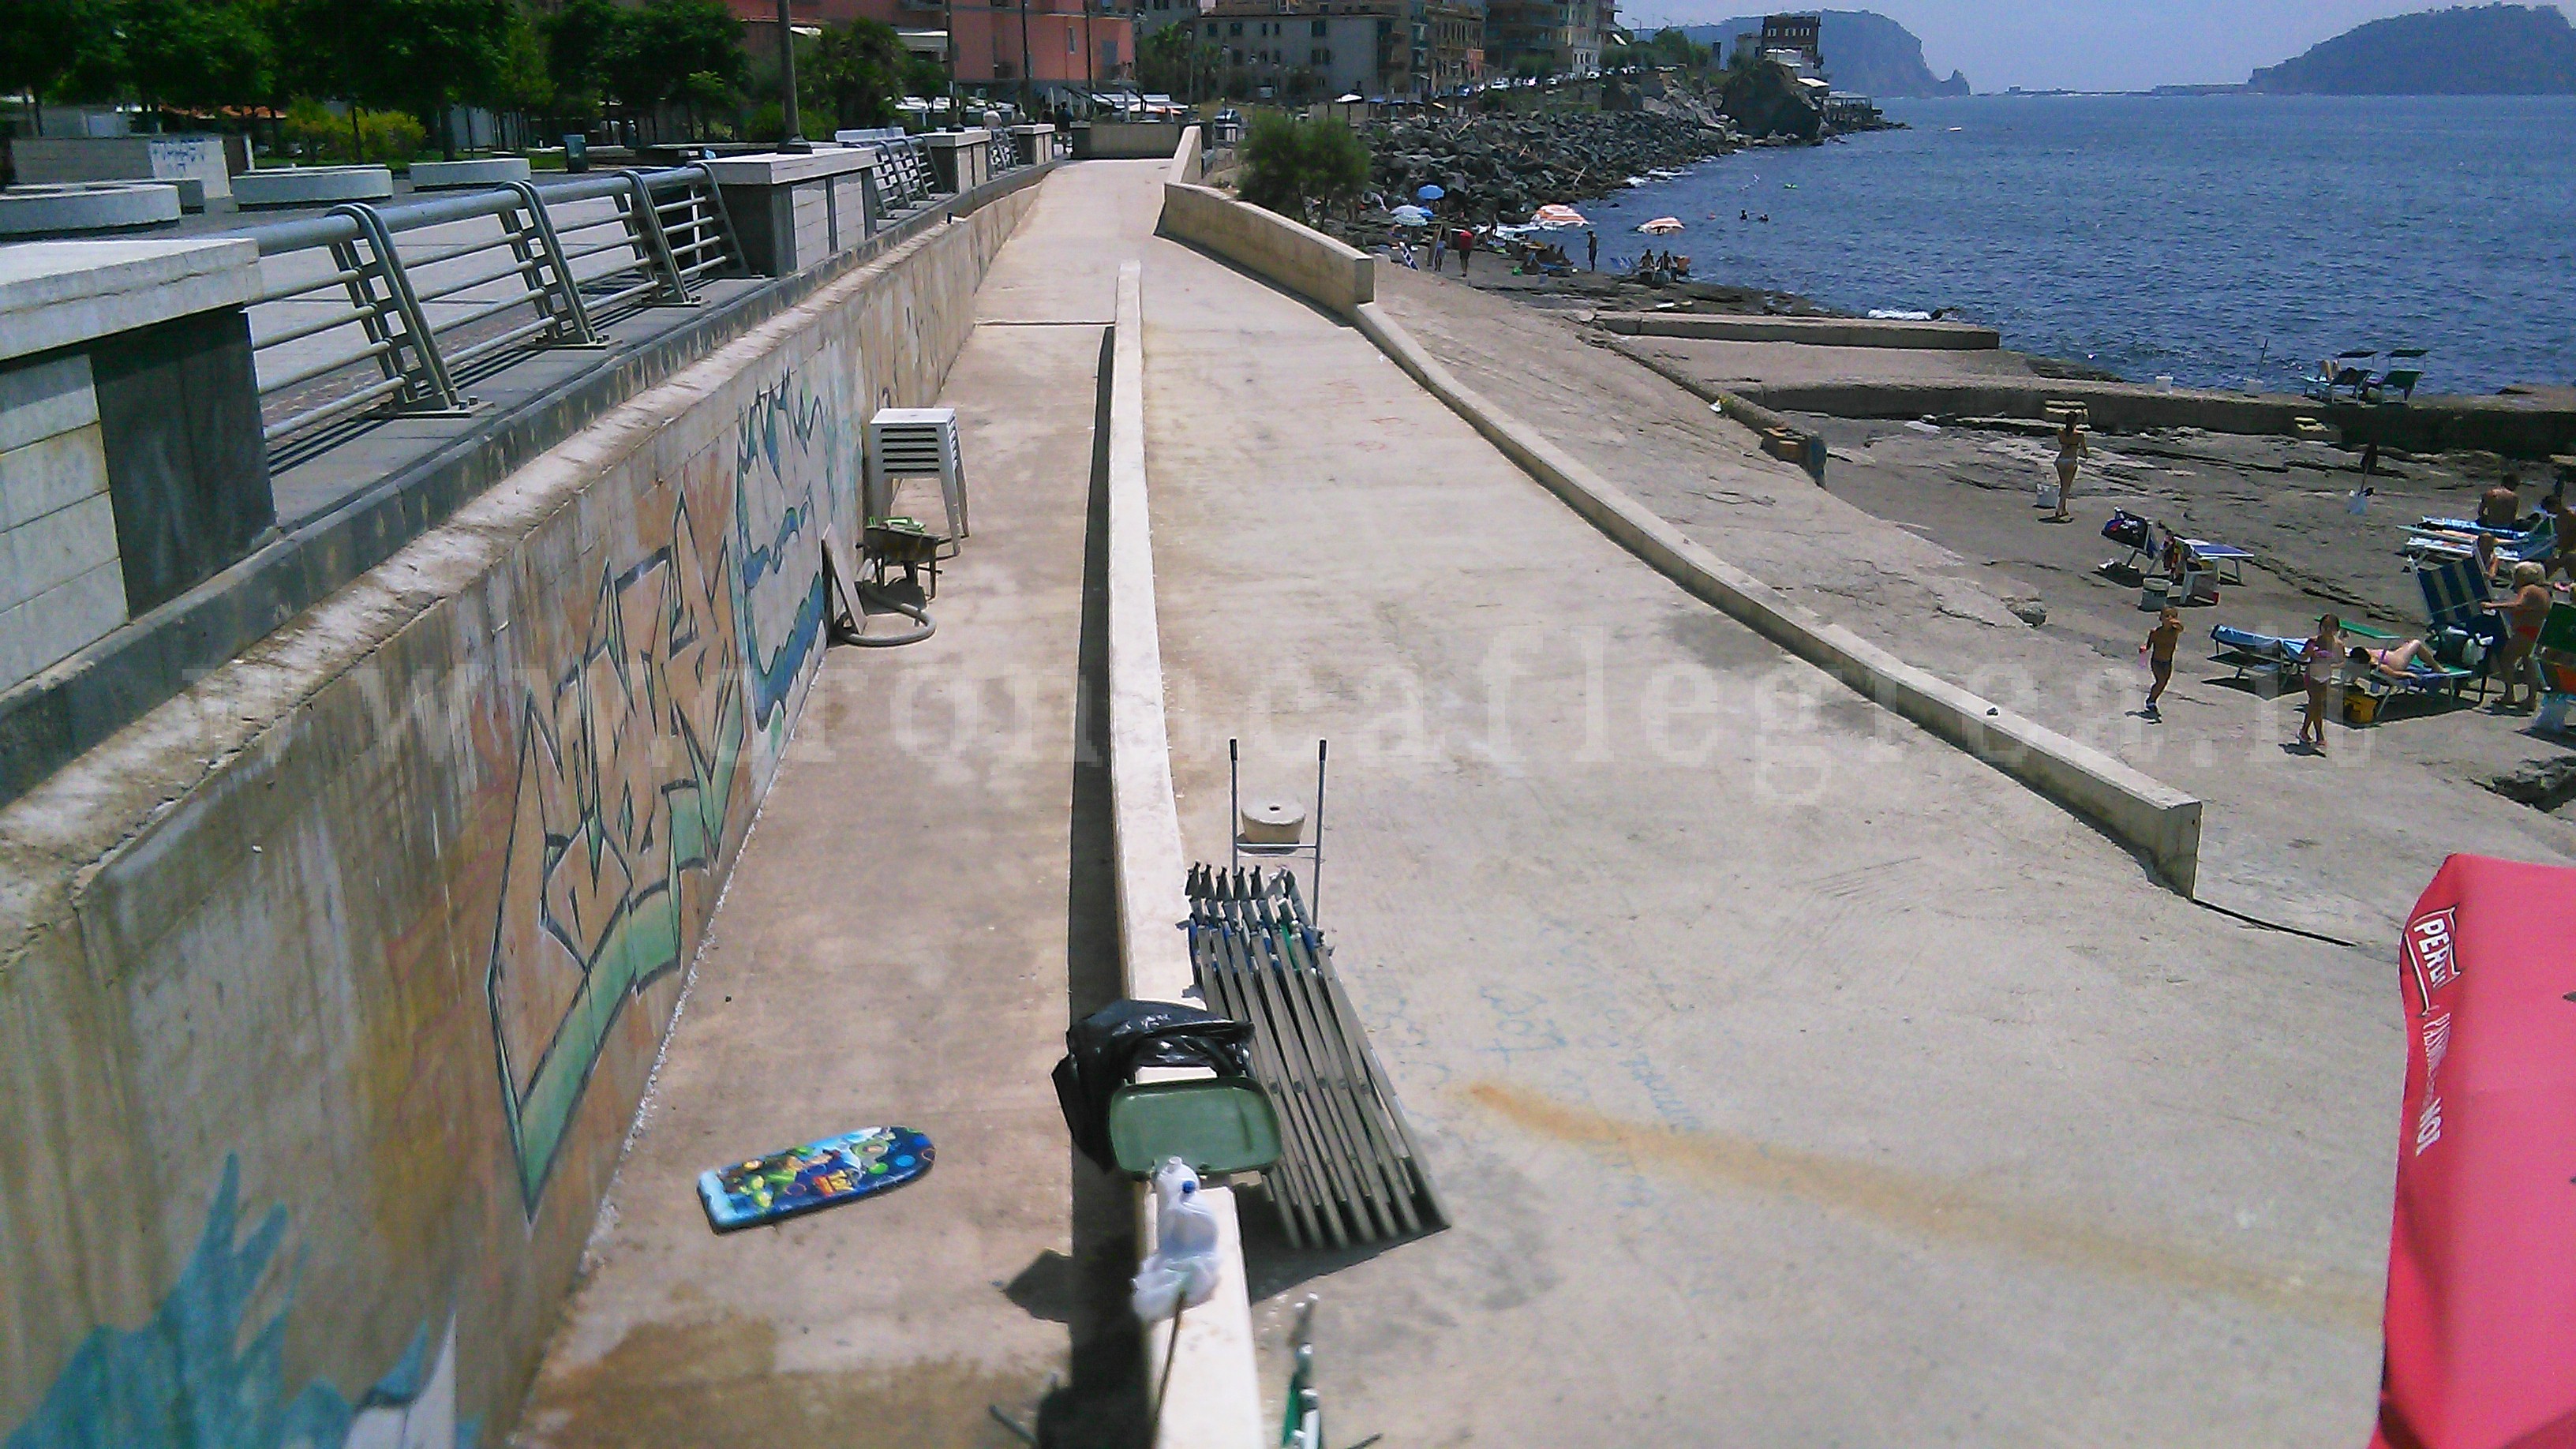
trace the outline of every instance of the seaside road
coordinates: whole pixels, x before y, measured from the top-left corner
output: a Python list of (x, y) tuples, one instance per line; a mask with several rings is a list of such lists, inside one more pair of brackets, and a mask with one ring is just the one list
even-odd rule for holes
[(2385, 968), (2347, 951), (2234, 925), (2153, 886), (2132, 857), (2032, 793), (1780, 654), (1602, 538), (1340, 323), (1216, 260), (1160, 239), (1145, 250), (1147, 421), (1161, 624), (1184, 833), (1197, 859), (1226, 858), (1226, 739), (1244, 739), (1248, 795), (1303, 798), (1318, 735), (1333, 743), (1320, 916), (1457, 1222), (1445, 1233), (1363, 1254), (1290, 1254), (1257, 1196), (1244, 1217), (1272, 1394), (1290, 1305), (1317, 1291), (1319, 1374), (1334, 1441), (1434, 1445), (2308, 1445), (2359, 1441), (2373, 1415), (2401, 1042)]
[[(1104, 1258), (1119, 1302), (1133, 1248), (1086, 1239), (1085, 1201), (1124, 1238), (1128, 1209), (1120, 1186), (1073, 1165), (1048, 1078), (1068, 1019), (1117, 995), (1114, 910), (1109, 903), (1105, 768), (1079, 756), (1075, 712), (1101, 327), (978, 327), (941, 394), (959, 410), (972, 471), (974, 534), (931, 604), (937, 635), (900, 649), (830, 649), (774, 787), (736, 867), (663, 1063), (514, 1441), (531, 1449), (689, 1449), (788, 1442), (895, 1449), (997, 1449), (1017, 1442), (986, 1414), (991, 1403), (1025, 1420), (1069, 1352), (1134, 1376), (1134, 1339), (1085, 1355), (1081, 1256)], [(710, 1233), (693, 1188), (699, 1170), (837, 1132), (884, 1122), (919, 1127), (935, 1140), (936, 1170), (889, 1196), (723, 1237)], [(1003, 263), (1050, 242), (1037, 227), (1008, 243)], [(1108, 294), (1067, 303), (1105, 316)]]

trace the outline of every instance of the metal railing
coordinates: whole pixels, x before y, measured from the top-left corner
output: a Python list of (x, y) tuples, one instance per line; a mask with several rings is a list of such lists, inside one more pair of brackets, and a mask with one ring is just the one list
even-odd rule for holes
[(383, 411), (453, 415), (467, 408), (459, 380), (532, 348), (600, 345), (605, 322), (643, 307), (692, 304), (696, 280), (735, 264), (735, 249), (718, 190), (703, 165), (664, 170), (605, 173), (539, 187), (529, 182), (393, 206), (341, 205), (321, 216), (251, 231), (261, 255), (263, 289), (250, 310), (265, 440), (273, 457), (337, 423)]
[(939, 178), (929, 155), (927, 142), (918, 135), (875, 144), (879, 159), (876, 171), (879, 196), (889, 214), (924, 207), (939, 190)]

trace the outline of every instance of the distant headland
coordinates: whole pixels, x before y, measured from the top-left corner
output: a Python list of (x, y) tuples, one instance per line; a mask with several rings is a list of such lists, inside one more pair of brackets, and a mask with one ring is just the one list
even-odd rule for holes
[(2370, 22), (2320, 44), (2294, 59), (2253, 73), (2248, 89), (2273, 94), (2415, 95), (2511, 95), (2576, 93), (2576, 30), (2554, 5), (2493, 4), (2425, 12)]
[[(1946, 81), (1933, 73), (1926, 61), (1921, 40), (1899, 23), (1875, 12), (1821, 11), (1822, 22), (1818, 43), (1834, 88), (1880, 99), (1970, 95), (1972, 89), (1966, 76), (1954, 70)], [(1727, 49), (1742, 35), (1761, 32), (1764, 18), (1758, 15), (1712, 24), (1689, 25), (1681, 29), (1694, 43)]]

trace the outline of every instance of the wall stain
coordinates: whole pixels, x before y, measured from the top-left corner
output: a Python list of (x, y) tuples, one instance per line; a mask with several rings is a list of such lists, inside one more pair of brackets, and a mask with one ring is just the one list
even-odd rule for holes
[(1646, 1168), (1661, 1167), (1749, 1189), (1784, 1194), (1912, 1235), (1973, 1248), (2005, 1250), (2079, 1272), (2124, 1278), (2187, 1294), (2222, 1295), (2328, 1327), (2376, 1336), (2381, 1322), (2383, 1287), (2376, 1279), (2325, 1267), (2284, 1268), (2250, 1264), (2015, 1203), (1957, 1181), (1776, 1145), (1726, 1133), (1629, 1122), (1556, 1101), (1514, 1085), (1484, 1080), (1463, 1089), (1471, 1100), (1527, 1131), (1586, 1147), (1616, 1149)]
[(1019, 1444), (989, 1418), (986, 1406), (998, 1404), (1025, 1423), (1044, 1380), (1044, 1368), (1008, 1370), (950, 1359), (832, 1372), (778, 1368), (778, 1327), (773, 1321), (729, 1315), (713, 1319), (636, 1325), (601, 1359), (549, 1374), (533, 1391), (515, 1443), (530, 1449), (713, 1449), (735, 1445), (828, 1444), (845, 1449), (998, 1449)]

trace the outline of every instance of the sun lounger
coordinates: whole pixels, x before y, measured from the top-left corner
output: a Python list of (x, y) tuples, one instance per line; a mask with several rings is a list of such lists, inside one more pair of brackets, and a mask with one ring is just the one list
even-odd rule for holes
[(2223, 584), (2240, 587), (2243, 583), (2242, 565), (2256, 556), (2249, 550), (2201, 539), (2184, 538), (2180, 541), (2191, 555), (2207, 564)]
[(2428, 561), (2416, 570), (2415, 576), (2426, 607), (2428, 623), (2432, 629), (2463, 628), (2479, 634), (2490, 617), (2484, 607), (2493, 598), (2489, 583), (2471, 560)]
[(2428, 518), (2421, 520), (2400, 551), (2419, 564), (2426, 559), (2465, 559), (2474, 556), (2476, 538), (2483, 533), (2497, 539), (2497, 557), (2507, 564), (2530, 561), (2547, 562), (2555, 555), (2554, 521), (2544, 519), (2539, 527), (2528, 530), (2486, 529), (2464, 520)]
[(2298, 676), (2304, 640), (2263, 635), (2224, 624), (2212, 628), (2211, 637), (2216, 646), (2215, 662), (2229, 665), (2234, 671), (2233, 679), (2250, 679), (2259, 685), (2267, 683), (2275, 693), (2284, 682)]

